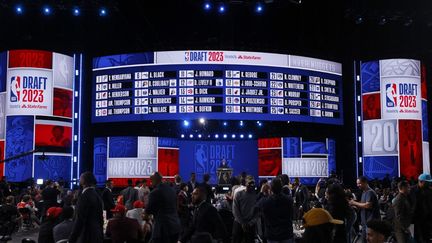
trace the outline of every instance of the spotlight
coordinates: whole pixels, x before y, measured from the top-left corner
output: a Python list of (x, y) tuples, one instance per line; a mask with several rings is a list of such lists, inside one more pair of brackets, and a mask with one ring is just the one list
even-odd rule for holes
[(220, 5), (218, 9), (218, 12), (222, 14), (223, 13), (225, 13), (226, 9), (225, 5), (223, 3), (221, 4)]
[(264, 8), (262, 4), (261, 3), (257, 3), (255, 7), (255, 12), (259, 14), (260, 13), (262, 13)]
[(203, 6), (204, 10), (208, 11), (211, 10), (212, 6), (210, 2), (205, 2)]
[(226, 126), (229, 124), (227, 122), (223, 122), (223, 125)]
[(220, 137), (219, 136), (218, 134), (215, 134), (215, 137), (216, 139)]
[(205, 119), (204, 118), (200, 118), (199, 121), (202, 125), (203, 124), (205, 123)]
[(244, 125), (243, 121), (240, 121), (240, 126), (243, 126)]
[(181, 138), (184, 138), (186, 136), (183, 134), (181, 134)]
[(382, 16), (380, 19), (378, 24), (381, 25), (385, 25), (387, 22), (387, 18), (386, 20), (385, 16)]
[(20, 6), (16, 6), (15, 11), (17, 15), (21, 15), (23, 12), (23, 8)]
[(355, 23), (358, 24), (364, 23), (362, 22), (364, 21), (363, 17), (359, 16), (355, 19)]
[(79, 16), (80, 14), (80, 9), (76, 7), (76, 8), (73, 9), (72, 14), (75, 16)]
[(232, 138), (236, 138), (236, 135), (234, 134), (232, 134)]
[(47, 6), (42, 9), (44, 15), (50, 15), (52, 11), (50, 7)]
[(185, 120), (184, 119), (183, 124), (186, 128), (187, 127), (189, 126), (189, 121)]
[(198, 134), (198, 138), (202, 138), (202, 135), (200, 134)]
[(193, 134), (190, 134), (189, 137), (192, 138), (194, 137)]
[(252, 134), (250, 134), (249, 133), (248, 138), (252, 138)]
[(243, 140), (244, 136), (243, 133), (242, 135), (241, 133), (240, 138), (242, 138)]
[(99, 11), (99, 16), (101, 16), (102, 17), (107, 15), (107, 9), (105, 8), (101, 8)]
[(227, 134), (225, 134), (224, 133), (223, 138), (227, 138)]

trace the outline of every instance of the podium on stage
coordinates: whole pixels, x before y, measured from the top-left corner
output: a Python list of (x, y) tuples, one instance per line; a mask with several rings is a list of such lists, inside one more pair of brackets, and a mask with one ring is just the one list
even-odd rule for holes
[(219, 168), (217, 169), (218, 185), (230, 185), (230, 180), (232, 176), (233, 172), (233, 169), (231, 168)]

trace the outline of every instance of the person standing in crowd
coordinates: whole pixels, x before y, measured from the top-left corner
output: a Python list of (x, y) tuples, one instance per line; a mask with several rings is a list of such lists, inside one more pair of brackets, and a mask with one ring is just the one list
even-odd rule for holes
[(151, 176), (152, 184), (154, 187), (153, 191), (149, 195), (149, 201), (146, 207), (146, 214), (153, 214), (155, 222), (153, 228), (152, 237), (153, 243), (172, 243), (177, 242), (181, 230), (180, 221), (177, 212), (177, 205), (176, 201), (177, 197), (173, 188), (167, 184), (162, 182), (163, 177), (160, 173), (156, 172)]
[(192, 194), (192, 202), (195, 207), (192, 222), (180, 239), (179, 242), (181, 243), (185, 243), (192, 239), (196, 236), (202, 233), (207, 233), (211, 235), (215, 239), (222, 238), (224, 242), (228, 242), (228, 235), (224, 224), (221, 218), (216, 209), (213, 205), (206, 201), (207, 195), (206, 197), (207, 190), (203, 187), (199, 187), (195, 188)]
[(74, 209), (71, 207), (67, 206), (63, 208), (62, 215), (63, 221), (55, 226), (53, 229), (53, 234), (54, 242), (57, 242), (61, 240), (68, 240), (71, 233), (73, 222), (72, 218), (74, 213)]
[(55, 184), (50, 180), (48, 180), (47, 179), (45, 188), (41, 191), (43, 192), (41, 193), (44, 204), (42, 215), (44, 215), (46, 214), (46, 210), (51, 207), (55, 207), (58, 206), (57, 198), (60, 193), (60, 192), (56, 187), (55, 189)]
[(305, 212), (306, 213), (310, 208), (310, 202), (309, 191), (307, 187), (301, 183), (300, 179), (299, 178), (295, 178), (295, 189), (293, 190), (294, 198), (294, 203), (296, 207), (298, 210), (299, 215), (297, 215), (297, 219), (301, 219), (301, 218)]
[(49, 243), (54, 243), (53, 230), (55, 226), (59, 223), (59, 218), (62, 213), (62, 208), (58, 207), (50, 207), (47, 211), (46, 217), (43, 222), (39, 229), (38, 242)]
[(145, 207), (148, 203), (148, 196), (150, 192), (150, 190), (148, 186), (147, 185), (147, 180), (143, 178), (141, 186), (138, 191), (138, 200), (141, 200), (144, 204)]
[(290, 187), (290, 179), (288, 175), (287, 174), (283, 174), (279, 176), (280, 179), (282, 183), (282, 193), (284, 193), (284, 194), (292, 196), (292, 193)]
[(196, 174), (193, 172), (192, 171), (190, 178), (190, 179), (187, 185), (188, 185), (188, 193), (190, 196), (193, 190), (194, 190), (197, 185), (196, 178)]
[(320, 208), (313, 208), (306, 213), (305, 213), (303, 217), (305, 230), (301, 242), (308, 243), (330, 243), (337, 242), (334, 239), (334, 225), (340, 225), (344, 223), (342, 220), (335, 219), (331, 216), (329, 212), (324, 209)]
[(107, 180), (105, 183), (105, 187), (102, 193), (102, 198), (104, 206), (104, 209), (106, 213), (106, 218), (107, 220), (111, 218), (112, 218), (112, 214), (111, 209), (115, 208), (115, 204), (112, 192), (113, 184), (114, 183), (110, 180)]
[(10, 236), (14, 231), (17, 225), (17, 221), (19, 220), (19, 215), (17, 207), (15, 205), (13, 196), (7, 196), (5, 200), (5, 203), (0, 206), (0, 224), (2, 227), (4, 236)]
[(188, 188), (187, 184), (183, 183), (181, 183), (180, 188), (181, 189), (177, 196), (177, 209), (181, 224), (183, 228), (183, 229), (187, 226), (189, 225), (190, 214), (189, 205), (190, 201), (187, 193), (188, 189)]
[(128, 187), (122, 190), (120, 193), (123, 197), (123, 201), (126, 208), (129, 210), (133, 208), (133, 202), (135, 202), (138, 198), (138, 191), (134, 188), (132, 187), (133, 183), (131, 179), (128, 179)]
[(174, 186), (176, 194), (178, 194), (179, 193), (181, 189), (180, 186), (181, 188), (182, 179), (180, 175), (176, 174), (174, 177), (174, 184), (175, 182)]
[(80, 184), (83, 188), (82, 192), (78, 199), (75, 212), (75, 217), (69, 242), (72, 243), (99, 243), (103, 242), (103, 203), (102, 199), (96, 191), (95, 187), (96, 183), (96, 177), (90, 172), (84, 172), (80, 177)]
[(112, 211), (114, 216), (109, 221), (106, 230), (106, 236), (111, 238), (112, 242), (113, 243), (136, 242), (142, 237), (142, 232), (141, 227), (136, 219), (132, 219), (125, 216), (126, 212), (126, 208), (122, 205), (118, 204)]
[(366, 242), (367, 222), (373, 219), (381, 219), (380, 214), (378, 202), (378, 198), (374, 190), (369, 187), (367, 177), (362, 176), (357, 179), (357, 184), (358, 188), (362, 191), (361, 199), (360, 203), (350, 199), (349, 204), (360, 209), (361, 222), (362, 230), (362, 234), (363, 242)]
[(427, 242), (432, 242), (432, 191), (430, 187), (430, 184), (432, 181), (431, 175), (424, 173), (418, 177), (418, 184), (411, 189), (411, 202), (415, 205), (413, 221), (414, 223), (414, 237), (416, 241), (420, 243)]
[[(367, 222), (367, 242), (370, 243), (380, 243), (391, 242), (387, 239), (391, 236), (392, 229), (390, 225), (384, 221), (374, 219)], [(399, 241), (396, 242), (400, 243)]]
[(242, 191), (237, 192), (234, 197), (233, 206), (233, 214), (234, 218), (233, 231), (233, 243), (249, 242), (253, 242), (255, 237), (256, 233), (255, 227), (258, 219), (258, 214), (255, 206), (257, 201), (258, 196), (255, 190), (255, 181), (253, 176), (247, 175), (245, 181), (246, 185), (246, 189)]
[(293, 221), (292, 223), (293, 215), (293, 201), (291, 195), (288, 195), (282, 192), (283, 190), (283, 183), (279, 178), (275, 178), (275, 179), (271, 181), (271, 189), (272, 195), (266, 195), (268, 196), (263, 198), (258, 202), (258, 206), (261, 210), (263, 215), (264, 221), (265, 231), (265, 237), (268, 243), (293, 243)]
[(209, 174), (204, 174), (203, 177), (203, 183), (199, 186), (201, 186), (205, 188), (207, 192), (206, 191), (207, 198), (207, 202), (211, 203), (214, 198), (214, 196), (211, 185), (209, 184), (210, 176)]
[(409, 201), (409, 189), (410, 191), (409, 185), (407, 181), (402, 181), (398, 183), (398, 187), (399, 193), (393, 201), (392, 205), (394, 210), (394, 217), (393, 222), (395, 234), (398, 243), (403, 243), (408, 242), (410, 236), (409, 227), (411, 223), (413, 211), (413, 207), (411, 205)]
[(344, 220), (345, 224), (337, 225), (335, 227), (335, 234), (334, 238), (335, 242), (346, 242), (349, 234), (352, 228), (347, 229), (348, 222), (352, 222), (352, 210), (348, 203), (348, 202), (345, 198), (345, 192), (340, 184), (332, 184), (327, 187), (325, 194), (327, 201), (325, 205), (325, 209), (331, 214), (333, 218), (336, 218)]

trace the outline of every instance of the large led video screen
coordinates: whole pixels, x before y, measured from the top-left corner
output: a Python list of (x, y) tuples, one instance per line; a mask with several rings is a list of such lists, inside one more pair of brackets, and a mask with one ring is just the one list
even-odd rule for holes
[(416, 178), (421, 173), (430, 171), (428, 133), (427, 108), (427, 98), (425, 72), (419, 60), (405, 59), (387, 59), (377, 61), (365, 62), (361, 64), (361, 72), (362, 130), (362, 143), (363, 151), (362, 163), (364, 175), (372, 179), (377, 178), (382, 178), (387, 175), (394, 176), (404, 176), (409, 179), (412, 177)]
[(300, 56), (267, 53), (224, 51), (171, 51), (167, 52), (154, 52), (97, 57), (93, 61), (93, 85), (92, 122), (117, 122), (128, 121), (197, 119), (203, 117), (210, 119), (271, 120), (278, 121), (292, 121), (337, 124), (343, 124), (342, 85), (341, 64), (330, 61)]
[(197, 175), (197, 182), (201, 182), (204, 174), (210, 174), (210, 184), (217, 184), (217, 170), (224, 158), (227, 162), (228, 167), (233, 169), (233, 175), (237, 176), (244, 172), (257, 178), (272, 178), (281, 174), (288, 174), (292, 179), (297, 177), (301, 179), (302, 183), (310, 185), (315, 184), (319, 178), (328, 177), (331, 173), (336, 171), (336, 145), (335, 140), (327, 138), (321, 139), (306, 139), (298, 137), (250, 139), (238, 140), (233, 139), (199, 140), (191, 140), (171, 138), (126, 136), (120, 137), (96, 137), (94, 144), (94, 173), (97, 177), (98, 183), (102, 184), (107, 179), (112, 179), (117, 186), (126, 185), (127, 179), (149, 178), (152, 173), (159, 171), (164, 177), (171, 178), (178, 174), (186, 182), (193, 171)]
[(56, 180), (62, 179), (69, 182), (71, 176), (71, 172), (72, 114), (73, 107), (72, 103), (74, 74), (72, 57), (47, 51), (31, 50), (12, 50), (7, 52), (0, 53), (0, 132), (1, 160), (5, 159), (6, 163), (0, 163), (0, 176), (5, 175), (9, 181), (18, 182), (33, 178), (48, 178)]

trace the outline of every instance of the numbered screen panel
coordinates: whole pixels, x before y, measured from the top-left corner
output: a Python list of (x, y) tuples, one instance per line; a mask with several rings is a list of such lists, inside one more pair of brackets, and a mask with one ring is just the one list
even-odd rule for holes
[(427, 100), (425, 72), (419, 61), (408, 59), (389, 59), (384, 60), (361, 63), (361, 83), (363, 138), (363, 170), (365, 175), (370, 178), (382, 178), (387, 174), (394, 176), (404, 175), (408, 178), (416, 177), (424, 171), (430, 172), (427, 114)]
[(229, 119), (291, 121), (343, 124), (341, 64), (324, 60), (297, 56), (265, 53), (223, 51), (171, 51), (110, 56), (95, 58), (93, 66), (93, 99), (92, 122), (115, 122), (149, 120), (194, 119), (202, 117), (209, 119)]

